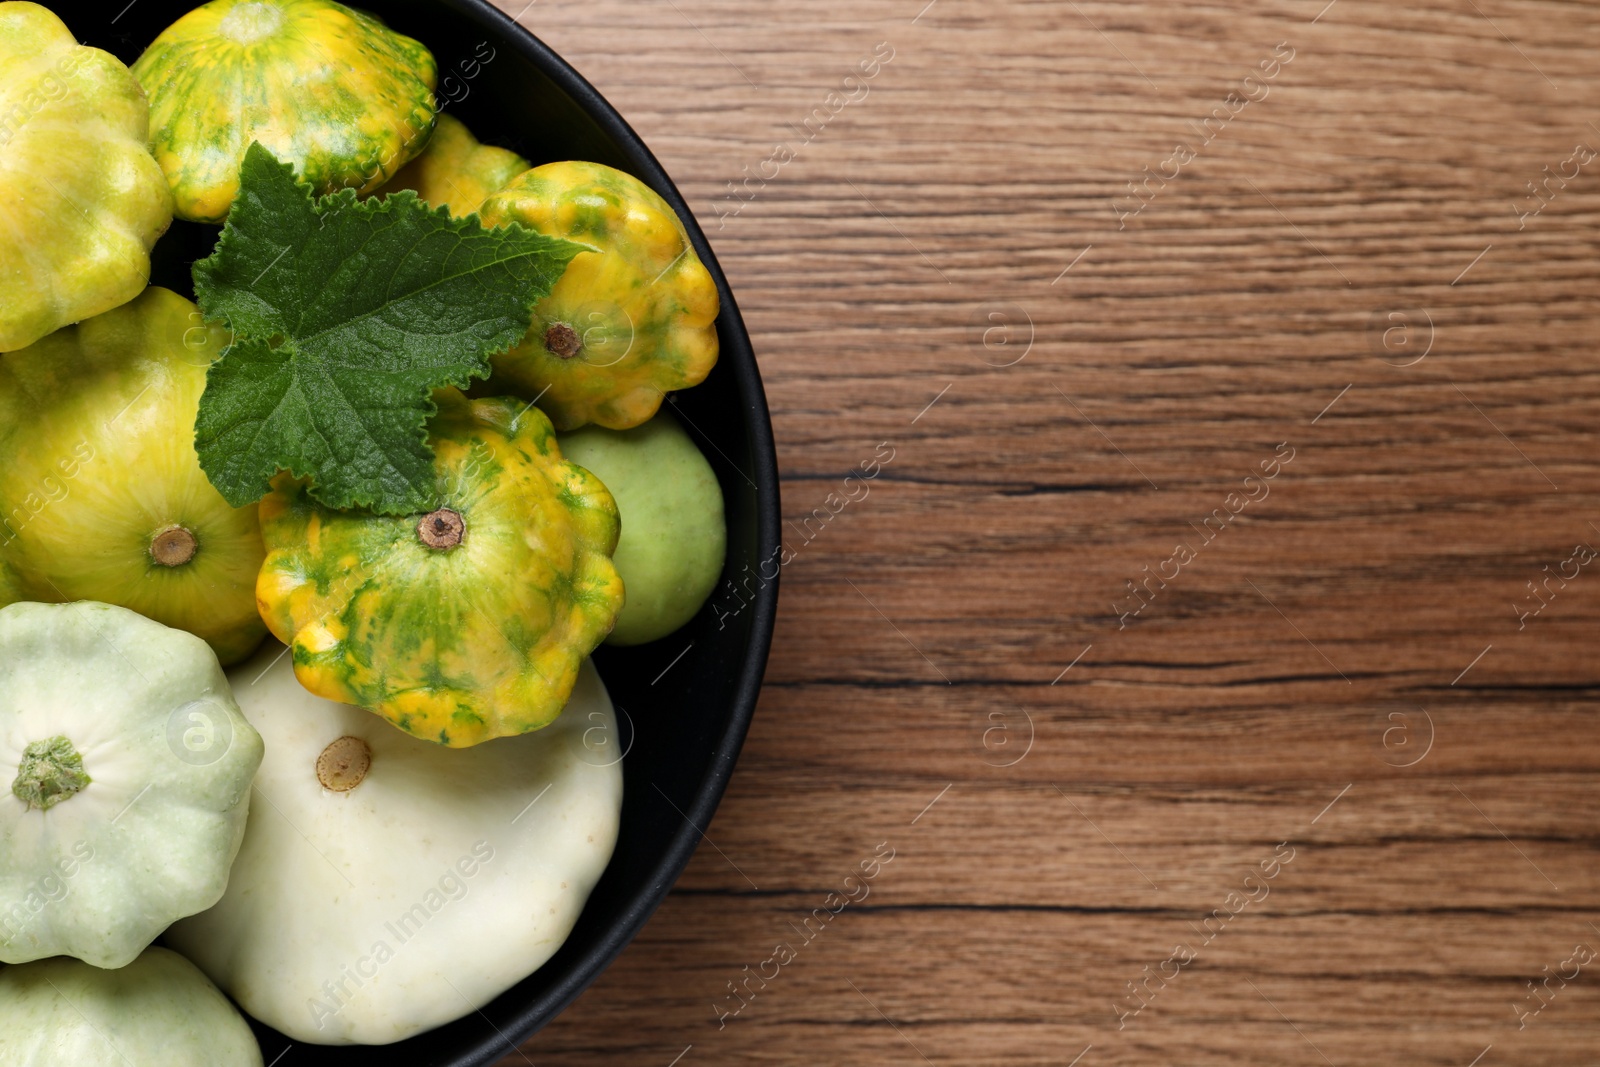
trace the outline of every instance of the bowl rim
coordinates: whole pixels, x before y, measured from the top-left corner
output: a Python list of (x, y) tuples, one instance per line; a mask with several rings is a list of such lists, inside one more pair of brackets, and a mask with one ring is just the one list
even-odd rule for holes
[[(656, 157), (618, 111), (584, 77), (531, 31), (487, 0), (435, 0), (489, 28), (537, 68), (594, 120), (628, 160), (628, 171), (660, 194), (676, 210), (696, 251), (717, 285), (725, 334), (735, 343), (723, 346), (718, 359), (733, 370), (745, 425), (750, 437), (751, 475), (756, 487), (757, 559), (779, 558), (781, 514), (775, 441), (763, 386), (746, 327), (723, 272), (693, 212)], [(683, 820), (660, 861), (601, 940), (558, 981), (515, 1012), (507, 1026), (460, 1053), (453, 1067), (481, 1067), (501, 1059), (509, 1042), (513, 1051), (571, 1004), (627, 947), (663, 902), (697, 848), (726, 789), (752, 719), (768, 657), (776, 616), (779, 580), (776, 576), (755, 592), (749, 643), (744, 655), (725, 729), (712, 750), (710, 769), (687, 804), (680, 806)]]

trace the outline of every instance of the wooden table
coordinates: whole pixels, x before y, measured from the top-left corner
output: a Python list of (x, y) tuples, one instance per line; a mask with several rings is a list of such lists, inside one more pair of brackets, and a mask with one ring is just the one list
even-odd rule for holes
[(504, 1063), (705, 1067), (720, 1064), (1567, 1064), (1600, 1060), (1600, 719), (1596, 719), (1599, 505), (1600, 12), (1545, 0), (1277, 0), (1263, 5), (1021, 0), (831, 0), (759, 7), (738, 0), (540, 0), (521, 18), (596, 84), (656, 150), (708, 229), (756, 341), (777, 433), (791, 549), (767, 685), (734, 782), (688, 873), (633, 946), (569, 1011)]

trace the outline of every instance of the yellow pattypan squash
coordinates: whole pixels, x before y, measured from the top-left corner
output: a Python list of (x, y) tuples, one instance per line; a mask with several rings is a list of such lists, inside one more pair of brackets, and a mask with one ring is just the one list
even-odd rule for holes
[(160, 169), (147, 149), (147, 108), (144, 94), (126, 67), (104, 51), (80, 46), (60, 18), (33, 2), (0, 2), (0, 353), (20, 349), (64, 325), (111, 309), (137, 296), (149, 281), (149, 251), (172, 220), (172, 201)]
[(452, 215), (463, 216), (477, 211), (483, 200), (529, 168), (528, 161), (510, 150), (480, 143), (463, 123), (448, 114), (441, 113), (432, 137), (423, 153), (407, 164), (381, 192), (386, 194), (410, 188), (433, 207), (446, 207)]
[(588, 244), (599, 251), (579, 253), (547, 297), (535, 306), (532, 327), (521, 345), (495, 358), (492, 388), (501, 387), (537, 401), (561, 431), (592, 423), (613, 429), (627, 429), (647, 421), (657, 411), (667, 392), (699, 384), (712, 369), (719, 350), (715, 325), (720, 300), (713, 278), (695, 254), (679, 219), (665, 201), (641, 181), (613, 168), (587, 162), (558, 162), (527, 171), (484, 202), (480, 214), (486, 226), (515, 221), (545, 234)]
[(193, 427), (208, 367), (229, 340), (225, 330), (204, 325), (196, 305), (165, 289), (151, 286), (136, 300), (0, 357), (0, 552), (0, 594), (11, 585), (9, 598), (49, 602), (89, 600), (119, 605), (207, 640), (224, 664), (245, 658), (265, 635), (253, 598), (254, 581), (264, 556), (254, 505), (234, 509), (215, 491), (200, 468), (193, 444)]
[[(21, 583), (8, 562), (0, 557), (0, 606), (5, 606), (26, 599), (22, 591)], [(5, 528), (0, 528), (0, 538), (6, 537)]]
[(239, 169), (249, 145), (255, 140), (295, 168), (321, 194), (349, 187), (365, 193), (380, 187), (424, 147), (434, 126), (436, 61), (421, 43), (392, 31), (376, 18), (330, 0), (215, 0), (185, 15), (161, 33), (131, 68), (151, 98), (151, 147), (173, 190), (178, 217), (201, 222), (221, 222), (237, 194)]
[(442, 507), (425, 515), (394, 517), (329, 509), (314, 501), (299, 480), (281, 472), (259, 507), (267, 555), (257, 586), (258, 608), (275, 636), (292, 647), (295, 674), (306, 689), (328, 699), (369, 708), (412, 735), (456, 748), (535, 730), (556, 719), (571, 692), (581, 661), (609, 632), (624, 597), (612, 558), (620, 530), (613, 497), (593, 474), (562, 459), (550, 422), (536, 407), (508, 398), (470, 400), (448, 387), (434, 394), (439, 409), (428, 425)]

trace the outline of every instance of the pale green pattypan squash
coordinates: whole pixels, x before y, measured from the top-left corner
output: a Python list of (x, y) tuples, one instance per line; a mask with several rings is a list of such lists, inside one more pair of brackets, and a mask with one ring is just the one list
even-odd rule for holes
[(147, 1067), (261, 1067), (263, 1059), (248, 1023), (200, 971), (177, 953), (153, 946), (123, 969), (100, 969), (66, 957), (44, 960), (0, 970), (0, 1064), (33, 1067)]
[(242, 709), (265, 737), (267, 753), (255, 785), (267, 803), (256, 803), (226, 892), (215, 908), (177, 923), (166, 937), (248, 1012), (298, 1041), (319, 1044), (387, 1044), (472, 1013), (543, 964), (563, 943), (610, 857), (618, 830), (622, 792), (621, 750), (610, 699), (592, 665), (584, 663), (568, 706), (554, 723), (537, 732), (454, 750), (409, 736), (362, 709), (326, 701), (302, 688), (282, 647), (269, 646), (233, 674)]
[(150, 145), (170, 184), (178, 217), (201, 222), (222, 222), (239, 190), (239, 168), (252, 142), (259, 142), (279, 159), (290, 163), (320, 194), (350, 187), (368, 193), (382, 185), (425, 146), (434, 126), (436, 61), (418, 41), (389, 30), (377, 17), (330, 0), (214, 0), (187, 13), (162, 32), (131, 68), (150, 97)]
[(255, 504), (235, 509), (213, 488), (199, 465), (193, 442), (196, 413), (209, 366), (229, 340), (226, 330), (204, 324), (195, 305), (168, 290), (153, 286), (128, 304), (42, 339), (27, 349), (0, 357), (0, 561), (0, 595), (13, 586), (7, 598), (54, 602), (84, 599), (116, 604), (205, 638), (226, 665), (250, 654), (266, 634), (254, 601), (255, 578), (264, 557)]
[(147, 148), (147, 106), (144, 93), (126, 67), (108, 53), (79, 45), (62, 21), (40, 5), (24, 2), (0, 2), (0, 353), (19, 349), (64, 325), (106, 311), (135, 297), (149, 281), (149, 250), (172, 221), (172, 202), (163, 173)]
[(695, 616), (714, 588), (722, 572), (726, 548), (723, 498), (717, 478), (704, 456), (672, 415), (663, 410), (641, 426), (618, 432), (593, 425), (559, 436), (562, 455), (597, 476), (613, 494), (621, 519), (621, 535), (612, 558), (626, 589), (626, 601), (605, 643), (616, 645), (636, 645), (656, 640), (677, 630)]
[(221, 896), (245, 827), (251, 781), (262, 755), (262, 740), (238, 710), (217, 659), (203, 641), (122, 608), (89, 602), (53, 606), (23, 601), (0, 609), (0, 771), (11, 794), (0, 798), (0, 962), (17, 963), (66, 954), (100, 967), (125, 967), (174, 920), (209, 907)]

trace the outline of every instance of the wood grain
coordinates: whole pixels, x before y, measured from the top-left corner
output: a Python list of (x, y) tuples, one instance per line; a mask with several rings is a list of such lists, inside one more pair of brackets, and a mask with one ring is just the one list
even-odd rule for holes
[[(705, 224), (753, 334), (774, 416), (791, 546), (767, 687), (731, 789), (685, 877), (636, 942), (588, 993), (505, 1064), (1389, 1064), (1591, 1063), (1600, 1024), (1600, 963), (1570, 963), (1577, 945), (1600, 951), (1600, 728), (1595, 715), (1600, 579), (1593, 566), (1529, 593), (1599, 535), (1600, 159), (1578, 164), (1575, 146), (1600, 147), (1600, 9), (1548, 0), (1303, 0), (1242, 3), (861, 0), (754, 6), (732, 0), (540, 0), (520, 17), (605, 92), (656, 151)], [(808, 943), (795, 928), (839, 899), (880, 844), (895, 855)], [(1181, 543), (1193, 554), (1134, 617), (1128, 583), (1164, 570)], [(1245, 478), (1287, 448), (1294, 456), (1240, 508)], [(894, 55), (871, 79), (845, 82), (883, 41)], [(852, 469), (893, 454), (838, 507)], [(731, 196), (783, 144), (794, 156)]]

